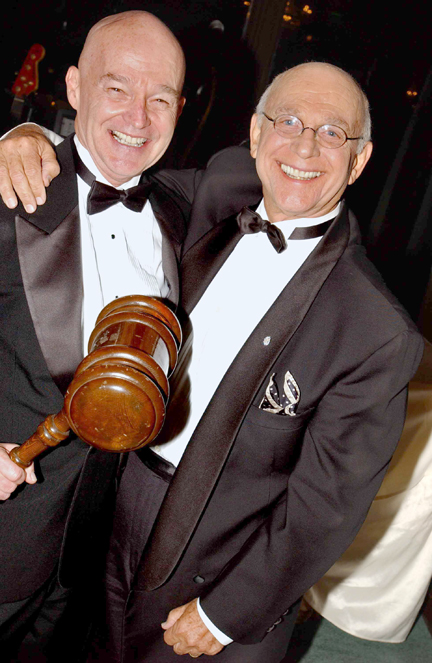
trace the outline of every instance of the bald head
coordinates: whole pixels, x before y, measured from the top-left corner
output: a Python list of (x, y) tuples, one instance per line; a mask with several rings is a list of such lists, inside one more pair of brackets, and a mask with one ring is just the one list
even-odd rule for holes
[(161, 21), (151, 14), (141, 11), (129, 11), (102, 19), (89, 32), (77, 67), (70, 67), (66, 77), (68, 99), (77, 112), (75, 128), (78, 139), (89, 152), (102, 176), (115, 186), (120, 186), (156, 163), (166, 151), (184, 103), (181, 93), (185, 74), (185, 61), (181, 47), (174, 35)]
[(261, 97), (256, 110), (257, 114), (263, 114), (271, 97), (279, 94), (283, 87), (291, 81), (308, 84), (320, 93), (325, 95), (335, 82), (341, 82), (351, 93), (352, 110), (355, 116), (355, 135), (362, 136), (357, 145), (357, 152), (360, 153), (367, 142), (371, 140), (371, 122), (368, 99), (357, 81), (346, 71), (332, 64), (320, 62), (311, 62), (298, 65), (276, 76)]
[(144, 11), (133, 10), (120, 13), (103, 18), (92, 27), (88, 34), (77, 67), (85, 69), (90, 66), (94, 58), (98, 56), (100, 48), (113, 50), (119, 41), (125, 39), (134, 42), (139, 46), (139, 41), (143, 39), (150, 40), (155, 47), (167, 49), (173, 57), (177, 59), (180, 67), (182, 76), (181, 85), (183, 85), (185, 73), (185, 60), (183, 51), (177, 39), (168, 27), (154, 15)]

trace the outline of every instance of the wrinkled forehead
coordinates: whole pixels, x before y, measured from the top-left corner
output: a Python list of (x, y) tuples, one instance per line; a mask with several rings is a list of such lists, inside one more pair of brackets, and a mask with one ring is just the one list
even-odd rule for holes
[(299, 67), (285, 73), (279, 78), (269, 96), (266, 107), (274, 116), (285, 113), (295, 115), (304, 121), (308, 121), (338, 124), (344, 128), (355, 129), (363, 125), (363, 106), (359, 91), (347, 75), (320, 67)]

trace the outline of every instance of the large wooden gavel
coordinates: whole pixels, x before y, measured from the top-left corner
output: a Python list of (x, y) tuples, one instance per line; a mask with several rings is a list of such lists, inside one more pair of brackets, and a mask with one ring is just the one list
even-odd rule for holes
[(88, 343), (89, 353), (79, 365), (65, 395), (63, 409), (57, 414), (48, 416), (27, 441), (10, 452), (11, 459), (23, 468), (28, 467), (35, 458), (50, 447), (54, 447), (67, 438), (71, 428), (77, 436), (90, 445), (106, 451), (121, 452), (136, 450), (152, 441), (163, 426), (169, 393), (168, 377), (175, 367), (182, 336), (180, 325), (174, 313), (160, 301), (150, 297), (132, 295), (114, 300), (101, 311)]

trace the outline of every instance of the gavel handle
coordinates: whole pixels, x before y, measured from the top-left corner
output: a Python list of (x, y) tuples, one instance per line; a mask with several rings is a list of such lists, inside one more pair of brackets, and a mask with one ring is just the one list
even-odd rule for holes
[(11, 450), (9, 454), (11, 460), (24, 469), (30, 466), (34, 459), (49, 448), (57, 445), (68, 437), (70, 429), (70, 424), (63, 409), (61, 412), (55, 415), (49, 415), (38, 427), (35, 433), (26, 441), (22, 445)]

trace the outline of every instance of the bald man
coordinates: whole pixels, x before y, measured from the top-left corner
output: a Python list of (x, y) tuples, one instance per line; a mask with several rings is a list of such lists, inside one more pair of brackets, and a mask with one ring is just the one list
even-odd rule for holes
[[(196, 190), (186, 251), (181, 264), (182, 301), (194, 328), (194, 347), (189, 368), (189, 383), (181, 380), (182, 362), (163, 433), (156, 449), (177, 468), (167, 483), (131, 455), (120, 488), (108, 565), (106, 613), (95, 661), (175, 663), (179, 654), (231, 663), (279, 663), (284, 659), (301, 595), (334, 563), (355, 536), (380, 485), (404, 424), (407, 384), (422, 357), (423, 341), (406, 313), (390, 293), (362, 250), (357, 222), (342, 200), (345, 189), (359, 178), (372, 153), (368, 101), (356, 81), (344, 71), (328, 64), (313, 63), (298, 66), (277, 77), (262, 97), (251, 123), (251, 153), (262, 188), (243, 200), (252, 175), (241, 148), (228, 149), (212, 159)], [(186, 425), (180, 425), (188, 396), (190, 413)], [(167, 183), (176, 178), (175, 173), (160, 174)], [(209, 217), (215, 226), (206, 231)]]
[(181, 267), (183, 308), (189, 313), (194, 332), (194, 353), (182, 355), (165, 428), (149, 465), (131, 453), (120, 486), (106, 580), (106, 607), (94, 660), (117, 663), (174, 663), (179, 655), (216, 657), (223, 663), (278, 663), (283, 661), (301, 595), (333, 564), (355, 536), (378, 489), (403, 427), (407, 386), (424, 349), (414, 325), (363, 254), (357, 222), (342, 201), (344, 190), (359, 178), (371, 154), (369, 104), (357, 83), (345, 72), (328, 64), (313, 63), (296, 67), (279, 76), (264, 94), (251, 121), (251, 156), (242, 148), (228, 149), (212, 159), (205, 173), (159, 173), (158, 180), (194, 201)]
[[(184, 102), (181, 96), (185, 67), (181, 46), (165, 25), (149, 13), (133, 11), (105, 18), (91, 29), (77, 66), (69, 67), (66, 78), (68, 99), (76, 111), (76, 137), (66, 140), (56, 151), (62, 173), (52, 184), (47, 205), (38, 208), (28, 203), (13, 210), (3, 207), (0, 213), (2, 257), (0, 272), (2, 307), (0, 323), (0, 510), (0, 645), (2, 662), (10, 659), (43, 661), (50, 650), (49, 660), (76, 660), (76, 646), (80, 634), (71, 623), (72, 641), (56, 631), (68, 602), (69, 588), (89, 584), (103, 564), (106, 542), (107, 521), (119, 457), (91, 450), (75, 436), (24, 472), (10, 460), (7, 452), (30, 436), (45, 417), (62, 409), (63, 394), (84, 354), (98, 313), (107, 303), (120, 296), (139, 293), (165, 298), (175, 305), (179, 297), (178, 260), (189, 206), (164, 186), (140, 175), (156, 163), (167, 149)], [(100, 211), (89, 192), (95, 193), (94, 179), (103, 184), (101, 198), (117, 196), (117, 203)], [(85, 612), (86, 598), (75, 615)], [(60, 650), (53, 649), (53, 642), (60, 642)]]

